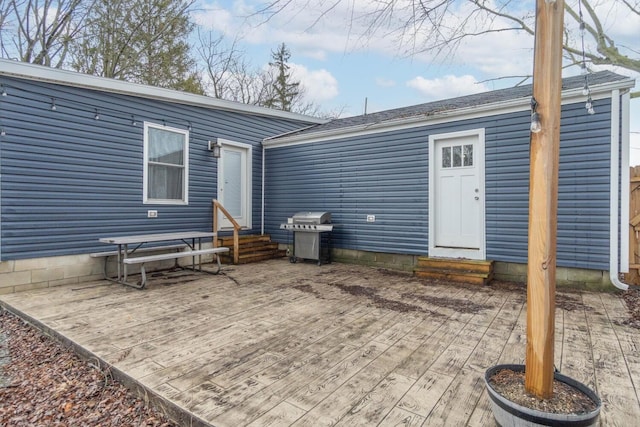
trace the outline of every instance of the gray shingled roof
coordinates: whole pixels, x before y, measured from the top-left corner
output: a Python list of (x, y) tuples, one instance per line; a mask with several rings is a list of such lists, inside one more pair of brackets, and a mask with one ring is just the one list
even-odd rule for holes
[[(369, 114), (336, 119), (326, 123), (313, 126), (299, 131), (287, 134), (286, 138), (295, 135), (308, 135), (318, 132), (324, 132), (361, 125), (378, 123), (423, 115), (428, 116), (442, 112), (482, 105), (496, 103), (523, 98), (529, 98), (532, 93), (532, 84), (519, 86), (443, 100), (377, 112)], [(589, 74), (589, 84), (591, 86), (625, 80), (630, 78), (608, 71)], [(563, 79), (563, 90), (584, 88), (585, 76), (576, 76)], [(277, 136), (271, 140), (278, 140)]]

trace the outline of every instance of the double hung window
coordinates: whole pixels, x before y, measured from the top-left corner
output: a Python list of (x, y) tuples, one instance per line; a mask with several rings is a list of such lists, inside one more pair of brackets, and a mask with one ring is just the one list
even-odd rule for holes
[(144, 122), (144, 145), (143, 202), (151, 204), (188, 204), (188, 146), (189, 134), (187, 130), (178, 129)]

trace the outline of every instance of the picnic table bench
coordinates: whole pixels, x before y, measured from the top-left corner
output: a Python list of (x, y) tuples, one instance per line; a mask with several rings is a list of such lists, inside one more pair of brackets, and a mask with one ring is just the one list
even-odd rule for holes
[[(104, 275), (106, 279), (125, 285), (141, 289), (145, 288), (147, 281), (145, 263), (155, 261), (175, 259), (177, 268), (179, 267), (178, 260), (182, 258), (192, 257), (191, 269), (196, 271), (194, 258), (198, 257), (198, 271), (202, 271), (201, 256), (213, 254), (217, 262), (217, 270), (213, 274), (220, 272), (221, 266), (219, 254), (230, 251), (227, 247), (202, 248), (202, 239), (210, 237), (215, 238), (216, 234), (211, 232), (186, 231), (188, 232), (179, 232), (99, 238), (99, 242), (117, 245), (117, 250), (89, 254), (93, 257), (105, 257)], [(140, 264), (141, 274), (141, 283), (132, 283), (127, 280), (128, 272), (127, 267), (133, 264)], [(107, 276), (107, 260), (108, 256), (116, 256), (118, 270), (116, 279)], [(168, 242), (181, 241), (180, 243), (150, 246), (143, 246), (150, 243)], [(164, 252), (149, 255), (137, 256), (138, 253), (163, 251)], [(134, 245), (134, 249), (129, 249), (129, 245)]]

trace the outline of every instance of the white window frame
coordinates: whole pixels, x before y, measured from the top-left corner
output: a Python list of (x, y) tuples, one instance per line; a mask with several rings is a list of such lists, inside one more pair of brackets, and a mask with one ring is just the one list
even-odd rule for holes
[[(172, 205), (188, 205), (189, 173), (189, 130), (176, 128), (148, 122), (144, 122), (143, 153), (143, 204), (149, 204)], [(184, 135), (183, 168), (184, 168), (183, 187), (183, 197), (181, 200), (175, 199), (150, 199), (148, 196), (148, 171), (149, 161), (148, 157), (149, 153), (149, 128), (159, 129)]]

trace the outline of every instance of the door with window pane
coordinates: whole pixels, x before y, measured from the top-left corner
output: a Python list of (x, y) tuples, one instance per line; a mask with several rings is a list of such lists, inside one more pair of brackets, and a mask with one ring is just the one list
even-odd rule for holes
[[(247, 148), (233, 145), (227, 145), (223, 143), (221, 150), (221, 156), (219, 160), (218, 183), (218, 199), (227, 211), (233, 216), (234, 220), (244, 227), (250, 227), (250, 198), (249, 183), (248, 152)], [(220, 215), (220, 228), (228, 228), (233, 227), (231, 223), (224, 215)]]
[(480, 248), (480, 221), (481, 217), (480, 210), (482, 206), (477, 157), (477, 136), (464, 136), (462, 137), (446, 139), (437, 141), (435, 147), (435, 168), (436, 172), (435, 201), (435, 246), (442, 248), (455, 248), (476, 250)]

